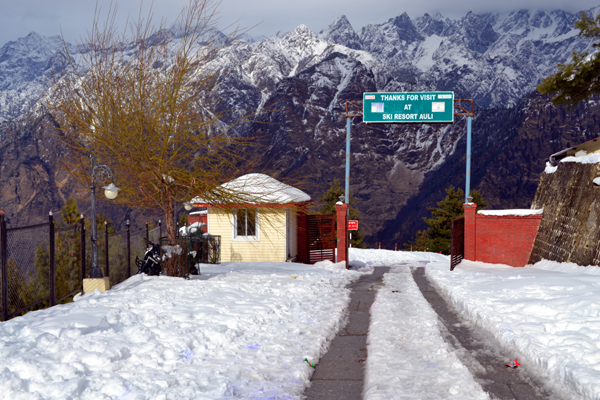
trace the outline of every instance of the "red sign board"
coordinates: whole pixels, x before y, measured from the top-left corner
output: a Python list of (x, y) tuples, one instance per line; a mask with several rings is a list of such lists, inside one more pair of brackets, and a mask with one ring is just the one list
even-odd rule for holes
[(348, 230), (358, 230), (358, 221), (356, 220), (348, 220)]

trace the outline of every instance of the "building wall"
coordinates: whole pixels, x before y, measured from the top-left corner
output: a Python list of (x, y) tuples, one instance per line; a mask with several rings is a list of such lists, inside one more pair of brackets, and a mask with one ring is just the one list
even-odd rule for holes
[(260, 208), (258, 211), (258, 221), (260, 232), (259, 240), (255, 241), (233, 239), (233, 215), (222, 209), (216, 208), (210, 208), (208, 214), (208, 226), (210, 234), (221, 236), (221, 258), (222, 262), (236, 261), (238, 262), (261, 261), (286, 261), (286, 208)]
[(475, 228), (476, 232), (475, 250), (476, 254), (476, 261), (480, 261), (490, 263), (499, 263), (519, 267), (525, 266), (528, 262), (542, 217), (542, 215), (516, 216), (493, 216), (476, 214)]
[(573, 262), (583, 266), (592, 265), (600, 265), (600, 187), (593, 184), (593, 180), (600, 175), (600, 164), (586, 164), (570, 162), (561, 162), (554, 173), (548, 174), (543, 172), (532, 204), (532, 208), (544, 208), (544, 215), (533, 248), (529, 262), (534, 263), (544, 259), (562, 262)]

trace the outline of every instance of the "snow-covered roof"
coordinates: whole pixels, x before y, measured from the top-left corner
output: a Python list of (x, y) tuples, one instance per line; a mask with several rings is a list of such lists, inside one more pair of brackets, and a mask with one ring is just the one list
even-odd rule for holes
[(496, 216), (520, 216), (539, 215), (543, 215), (543, 208), (541, 209), (519, 209), (497, 210), (481, 210), (477, 213), (483, 215)]
[[(311, 197), (303, 191), (281, 182), (267, 175), (258, 173), (251, 173), (237, 178), (222, 185), (222, 187), (234, 193), (238, 197), (240, 201), (246, 204), (281, 204), (298, 203), (310, 201)], [(206, 204), (206, 201), (198, 197), (192, 199), (192, 203)]]
[[(600, 153), (600, 136), (579, 145), (565, 149), (553, 154), (549, 158), (550, 166), (556, 166), (560, 162), (574, 162), (587, 164), (600, 162), (600, 158), (596, 157), (589, 157)], [(551, 172), (545, 171), (548, 173), (553, 173)]]

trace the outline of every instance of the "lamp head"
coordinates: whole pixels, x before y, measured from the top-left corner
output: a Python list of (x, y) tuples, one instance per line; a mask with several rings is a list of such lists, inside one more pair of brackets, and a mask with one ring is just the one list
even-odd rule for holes
[(108, 186), (103, 187), (105, 196), (109, 199), (111, 199), (111, 200), (116, 198), (120, 189), (117, 187), (111, 182)]
[(184, 202), (184, 206), (185, 210), (190, 211), (193, 207), (191, 203), (186, 202), (185, 204)]

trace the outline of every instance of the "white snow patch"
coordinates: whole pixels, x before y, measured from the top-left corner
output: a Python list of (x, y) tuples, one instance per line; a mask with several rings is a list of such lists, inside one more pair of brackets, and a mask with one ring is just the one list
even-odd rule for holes
[(476, 213), (483, 215), (496, 216), (518, 216), (539, 215), (543, 215), (543, 208), (541, 209), (519, 209), (497, 210), (481, 210)]
[(546, 166), (544, 172), (547, 174), (551, 174), (557, 171), (558, 166), (553, 166), (548, 162), (546, 162)]
[(586, 164), (592, 164), (599, 163), (600, 161), (600, 154), (593, 154), (589, 155), (581, 156), (577, 157), (571, 156), (563, 158), (560, 162), (572, 162)]
[(419, 45), (416, 56), (417, 60), (415, 64), (419, 69), (423, 70), (427, 70), (432, 67), (435, 63), (433, 56), (435, 52), (440, 46), (444, 38), (434, 34), (428, 37), (422, 42)]

